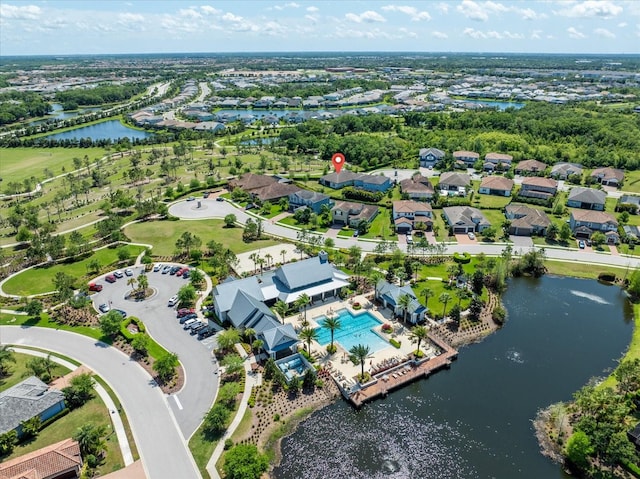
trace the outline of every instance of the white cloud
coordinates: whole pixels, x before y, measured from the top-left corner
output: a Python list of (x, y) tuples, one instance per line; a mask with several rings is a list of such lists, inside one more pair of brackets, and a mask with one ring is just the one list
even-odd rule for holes
[(122, 13), (118, 15), (118, 23), (125, 24), (140, 23), (144, 22), (145, 19), (143, 15), (139, 14), (127, 13)]
[(598, 28), (594, 30), (595, 34), (603, 38), (607, 38), (611, 39), (616, 38), (616, 35), (610, 31), (604, 28)]
[(617, 25), (618, 28), (625, 28), (628, 24), (626, 22), (622, 22)]
[(531, 8), (522, 8), (516, 5), (505, 5), (501, 3), (491, 1), (479, 2), (471, 0), (463, 0), (461, 4), (456, 7), (457, 11), (461, 13), (466, 17), (472, 20), (481, 21), (487, 21), (490, 15), (495, 14), (507, 13), (512, 12), (526, 20), (532, 20), (546, 18), (546, 14), (539, 13)]
[(400, 12), (410, 16), (412, 21), (416, 21), (431, 20), (431, 15), (426, 11), (420, 11), (416, 8), (411, 6), (393, 5), (382, 6), (382, 11)]
[(306, 10), (307, 12), (314, 13), (319, 11), (319, 8), (315, 6), (310, 6), (306, 8)]
[(448, 35), (446, 33), (438, 31), (432, 31), (431, 34), (432, 37), (442, 39), (447, 39), (448, 37)]
[(438, 3), (440, 4), (436, 5), (436, 9), (440, 11), (441, 13), (446, 14), (448, 13), (449, 5), (448, 5), (445, 3)]
[(217, 15), (223, 12), (209, 5), (205, 5), (200, 7), (200, 8), (205, 15)]
[(196, 20), (197, 19), (202, 18), (202, 15), (197, 11), (193, 8), (189, 8), (185, 9), (179, 9), (178, 14), (182, 17), (192, 20)]
[(507, 31), (499, 32), (494, 30), (485, 32), (471, 28), (466, 28), (463, 32), (463, 34), (472, 38), (477, 39), (523, 39), (524, 35), (520, 33), (514, 33)]
[(234, 15), (234, 14), (230, 12), (227, 12), (222, 16), (222, 20), (226, 22), (235, 23), (241, 22), (243, 21), (243, 17)]
[(468, 27), (463, 32), (463, 34), (472, 38), (477, 39), (486, 38), (486, 34), (484, 32)]
[(348, 13), (344, 16), (349, 20), (356, 23), (365, 23), (384, 22), (387, 20), (383, 16), (378, 13), (374, 11), (366, 11), (360, 14)]
[(540, 39), (541, 37), (542, 30), (533, 30), (530, 36), (531, 39)]
[[(477, 3), (471, 0), (464, 0), (461, 4), (456, 7), (457, 11), (461, 13), (466, 17), (472, 20), (481, 21), (487, 21), (489, 17), (487, 12)], [(474, 30), (468, 27), (465, 31), (470, 30)]]
[(18, 6), (5, 4), (0, 4), (0, 18), (5, 19), (9, 19), (32, 20), (38, 19), (42, 12), (39, 6), (33, 5)]
[(574, 27), (569, 27), (567, 30), (568, 33), (570, 38), (578, 39), (582, 39), (586, 38), (586, 35), (579, 31)]
[(608, 0), (589, 0), (572, 5), (571, 7), (559, 10), (553, 13), (564, 16), (577, 18), (596, 17), (610, 18), (618, 15), (623, 12), (623, 7), (616, 4)]

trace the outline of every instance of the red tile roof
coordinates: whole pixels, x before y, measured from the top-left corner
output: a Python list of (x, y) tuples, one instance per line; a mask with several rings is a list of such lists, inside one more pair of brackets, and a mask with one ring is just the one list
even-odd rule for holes
[(79, 472), (82, 465), (82, 461), (78, 442), (71, 439), (67, 439), (0, 464), (0, 479), (54, 479), (65, 473), (73, 471)]

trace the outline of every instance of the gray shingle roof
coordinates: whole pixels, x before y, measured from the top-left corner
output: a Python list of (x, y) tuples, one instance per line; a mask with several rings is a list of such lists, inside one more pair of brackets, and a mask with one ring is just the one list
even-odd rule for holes
[(275, 327), (268, 329), (262, 334), (265, 344), (265, 349), (269, 352), (275, 352), (290, 346), (298, 342), (298, 337), (292, 325), (288, 324), (282, 325), (280, 324)]
[(32, 376), (10, 388), (0, 393), (0, 434), (10, 431), (18, 427), (20, 423), (33, 417), (38, 416), (51, 407), (59, 403), (64, 403), (64, 396), (62, 392), (54, 389), (49, 389), (49, 386), (36, 377)]
[(328, 262), (322, 263), (318, 257), (313, 257), (298, 262), (285, 264), (277, 269), (275, 275), (288, 289), (293, 290), (326, 281), (330, 281), (333, 277), (333, 268)]
[(453, 172), (443, 172), (440, 178), (439, 185), (449, 185), (459, 187), (465, 187), (470, 185), (471, 179), (468, 174)]
[(568, 201), (578, 201), (584, 203), (592, 203), (604, 204), (606, 199), (606, 193), (602, 191), (590, 188), (578, 187), (573, 187), (569, 193), (568, 197)]

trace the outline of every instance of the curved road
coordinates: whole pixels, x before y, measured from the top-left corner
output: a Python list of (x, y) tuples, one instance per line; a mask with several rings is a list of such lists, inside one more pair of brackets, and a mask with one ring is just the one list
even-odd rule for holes
[[(169, 213), (182, 219), (193, 219), (223, 218), (229, 214), (234, 214), (240, 224), (245, 224), (248, 218), (256, 219), (256, 217), (248, 214), (243, 210), (226, 201), (222, 202), (210, 198), (200, 199), (196, 202), (179, 201), (170, 206)], [(545, 252), (548, 259), (608, 265), (613, 266), (634, 268), (640, 266), (640, 258), (591, 252), (583, 250), (578, 251), (565, 248), (553, 248), (545, 247)], [(506, 244), (497, 244), (477, 243), (475, 244), (446, 244), (446, 250), (448, 254), (468, 252), (473, 255), (481, 253), (489, 255), (500, 255)], [(268, 234), (297, 242), (298, 230), (271, 223), (269, 220), (262, 219), (263, 230)], [(379, 241), (334, 237), (335, 247), (346, 248), (356, 245), (366, 252), (373, 252)], [(528, 252), (529, 248), (522, 248), (512, 245), (515, 254)], [(397, 243), (398, 247), (406, 252), (408, 248), (406, 244)], [(198, 209), (198, 201), (202, 207)]]
[(70, 357), (88, 366), (104, 379), (117, 394), (126, 412), (148, 479), (195, 479), (201, 476), (178, 429), (173, 413), (167, 406), (166, 397), (152, 379), (140, 366), (118, 350), (88, 337), (69, 332), (35, 327), (0, 326), (0, 337), (3, 344), (27, 345), (53, 351)]

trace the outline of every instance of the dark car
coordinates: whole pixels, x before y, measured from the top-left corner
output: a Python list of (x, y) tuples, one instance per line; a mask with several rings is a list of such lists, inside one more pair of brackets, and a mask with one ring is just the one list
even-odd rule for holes
[(219, 196), (217, 198), (216, 196), (216, 201), (221, 202), (225, 201), (223, 197)]
[(180, 318), (189, 314), (195, 313), (195, 310), (192, 308), (182, 308), (177, 311), (177, 318)]
[(197, 339), (200, 340), (207, 338), (214, 335), (215, 331), (207, 326), (205, 326), (205, 328), (199, 332), (198, 331)]
[(172, 268), (170, 265), (165, 265), (167, 266), (164, 266), (161, 272), (161, 274), (165, 274), (169, 273)]
[(128, 313), (123, 310), (119, 309), (114, 309), (111, 311), (114, 311), (118, 313), (123, 317), (121, 318), (126, 318)]
[(98, 292), (102, 291), (103, 287), (101, 284), (95, 283), (89, 283), (89, 291)]
[(105, 277), (105, 281), (109, 283), (115, 283), (117, 280), (115, 276), (113, 275), (108, 275)]
[(245, 206), (245, 210), (249, 210), (255, 208), (256, 206), (255, 204), (251, 203), (250, 203)]
[(191, 319), (197, 319), (198, 317), (199, 316), (195, 313), (190, 313), (186, 315), (181, 317), (179, 321), (181, 323), (179, 324), (183, 324), (187, 321)]
[(209, 327), (205, 324), (201, 324), (195, 328), (192, 328), (190, 332), (190, 335), (194, 335), (198, 334), (206, 328), (208, 328)]
[(180, 266), (174, 266), (170, 269), (169, 274), (171, 275), (175, 275), (178, 271), (182, 269)]
[(186, 269), (183, 274), (182, 277), (186, 279), (190, 277), (190, 269)]

